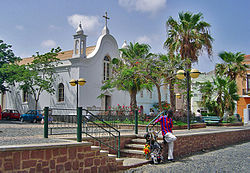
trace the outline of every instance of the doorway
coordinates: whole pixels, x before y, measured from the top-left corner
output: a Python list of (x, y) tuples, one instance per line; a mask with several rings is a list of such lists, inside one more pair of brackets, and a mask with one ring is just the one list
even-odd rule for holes
[(105, 95), (104, 100), (105, 104), (104, 102), (105, 107), (105, 111), (106, 110), (110, 109), (111, 105), (111, 96), (107, 95)]
[(248, 121), (249, 123), (250, 119), (250, 104), (248, 104), (247, 106), (247, 110), (248, 116), (247, 114)]

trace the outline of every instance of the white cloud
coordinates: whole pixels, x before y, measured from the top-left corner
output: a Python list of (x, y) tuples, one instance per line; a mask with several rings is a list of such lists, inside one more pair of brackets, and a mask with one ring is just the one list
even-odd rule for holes
[(25, 29), (24, 28), (22, 25), (16, 25), (16, 29), (21, 30)]
[(123, 7), (124, 7), (129, 10), (133, 10), (142, 12), (146, 12), (155, 13), (160, 10), (164, 8), (167, 0), (119, 0), (119, 5)]
[(80, 22), (82, 23), (82, 27), (84, 31), (85, 34), (97, 34), (95, 33), (100, 32), (101, 23), (100, 22), (100, 18), (97, 16), (88, 16), (77, 14), (75, 14), (71, 16), (68, 16), (68, 23), (76, 29), (77, 29), (78, 26)]
[(145, 44), (150, 44), (152, 42), (151, 38), (150, 38), (147, 36), (142, 36), (137, 38), (137, 42), (141, 43), (140, 44), (144, 43)]
[(56, 43), (54, 40), (46, 40), (42, 42), (41, 45), (42, 47), (51, 48), (55, 48), (57, 44)]

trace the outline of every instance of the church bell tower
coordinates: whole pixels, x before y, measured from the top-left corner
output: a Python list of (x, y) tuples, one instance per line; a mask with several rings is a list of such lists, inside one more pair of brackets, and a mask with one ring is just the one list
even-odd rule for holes
[(82, 28), (81, 23), (80, 23), (76, 31), (76, 33), (77, 34), (73, 35), (74, 39), (74, 43), (73, 56), (71, 57), (76, 58), (80, 57), (85, 58), (86, 56), (86, 41), (87, 35), (84, 35), (83, 29)]

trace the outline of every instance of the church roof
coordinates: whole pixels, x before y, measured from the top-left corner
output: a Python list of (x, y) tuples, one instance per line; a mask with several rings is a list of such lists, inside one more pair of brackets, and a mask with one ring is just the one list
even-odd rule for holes
[[(72, 58), (73, 52), (73, 50), (67, 50), (69, 51), (64, 51), (58, 54), (57, 58), (61, 60), (66, 60)], [(34, 58), (33, 57), (27, 57), (29, 58), (24, 58), (17, 64), (21, 65), (24, 65), (32, 62)], [(86, 56), (87, 56), (93, 52), (96, 46), (89, 46), (91, 47), (87, 47), (86, 50)]]
[(250, 55), (245, 55), (245, 61), (250, 61)]

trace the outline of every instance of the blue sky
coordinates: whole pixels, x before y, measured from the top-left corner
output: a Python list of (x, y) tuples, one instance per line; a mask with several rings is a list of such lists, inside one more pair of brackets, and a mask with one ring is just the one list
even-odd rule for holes
[(166, 29), (165, 24), (170, 15), (177, 20), (178, 13), (182, 11), (189, 11), (195, 13), (202, 12), (205, 21), (211, 24), (211, 34), (214, 39), (213, 46), (213, 57), (210, 61), (204, 53), (199, 59), (199, 63), (194, 66), (204, 73), (214, 69), (214, 65), (219, 62), (217, 54), (222, 51), (241, 52), (246, 54), (250, 54), (250, 0), (151, 0), (42, 0), (38, 1), (30, 0), (0, 0), (1, 4), (0, 17), (1, 15), (0, 28), (0, 39), (13, 46), (12, 48), (17, 56), (26, 57), (33, 55), (38, 51), (42, 53), (49, 51), (53, 47), (60, 46), (64, 52), (73, 48), (73, 35), (76, 29), (76, 25), (81, 21), (83, 26), (84, 32), (88, 35), (87, 40), (87, 46), (95, 45), (98, 37), (106, 21), (102, 17), (107, 10), (109, 18), (108, 25), (110, 32), (117, 40), (119, 47), (124, 43), (122, 41), (147, 43), (152, 47), (151, 51), (155, 53), (168, 53), (163, 48), (163, 44), (166, 39)]

